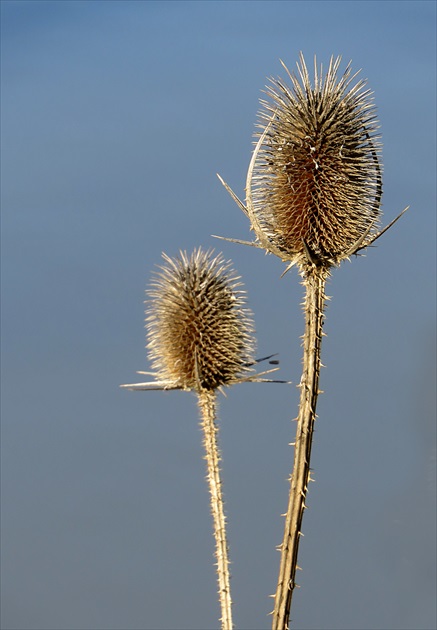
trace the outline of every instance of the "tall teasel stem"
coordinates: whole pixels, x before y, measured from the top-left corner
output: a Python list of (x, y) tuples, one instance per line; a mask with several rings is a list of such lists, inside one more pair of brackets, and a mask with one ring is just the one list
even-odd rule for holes
[(203, 440), (207, 465), (207, 479), (209, 487), (211, 508), (216, 549), (215, 554), (217, 562), (218, 590), (222, 617), (221, 616), (222, 629), (232, 629), (232, 618), (228, 547), (226, 532), (226, 522), (222, 492), (220, 468), (220, 454), (217, 441), (218, 428), (216, 422), (216, 391), (203, 390), (198, 392), (198, 404), (201, 416), (201, 424), (203, 432)]
[(364, 80), (356, 80), (349, 63), (342, 76), (338, 75), (341, 58), (331, 59), (326, 72), (314, 62), (314, 78), (312, 82), (304, 59), (301, 54), (296, 73), (291, 73), (284, 64), (291, 86), (281, 79), (271, 79), (259, 114), (258, 139), (246, 175), (246, 206), (220, 177), (222, 183), (249, 219), (256, 240), (248, 243), (233, 239), (225, 239), (258, 247), (276, 255), (288, 265), (286, 271), (295, 265), (299, 268), (306, 291), (303, 371), (300, 384), (301, 390), (293, 467), (273, 618), (273, 630), (284, 630), (288, 628), (305, 500), (310, 476), (310, 456), (317, 402), (324, 303), (325, 299), (324, 288), (331, 269), (377, 240), (403, 213), (382, 230), (378, 231), (382, 190), (381, 147), (372, 95)]
[(300, 400), (294, 448), (293, 472), (290, 481), (289, 501), (286, 515), (283, 541), (281, 547), (281, 559), (273, 615), (272, 630), (281, 630), (287, 628), (294, 588), (302, 521), (308, 484), (310, 480), (310, 460), (314, 425), (316, 417), (316, 407), (319, 390), (320, 358), (324, 312), (326, 273), (318, 268), (307, 273), (303, 283), (306, 290), (304, 306), (305, 328), (303, 347), (303, 369), (300, 384)]

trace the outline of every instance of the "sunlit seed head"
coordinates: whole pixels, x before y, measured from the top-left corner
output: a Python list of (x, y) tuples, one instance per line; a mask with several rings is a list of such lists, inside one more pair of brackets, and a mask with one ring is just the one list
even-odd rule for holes
[(146, 323), (149, 355), (157, 378), (185, 389), (205, 389), (210, 390), (233, 383), (250, 370), (249, 364), (253, 363), (254, 344), (252, 315), (245, 305), (245, 295), (239, 278), (231, 268), (231, 262), (225, 262), (221, 255), (214, 256), (212, 251), (204, 252), (199, 248), (189, 256), (184, 252), (180, 252), (180, 257), (172, 259), (163, 254), (166, 263), (155, 276), (148, 294)]
[(380, 213), (381, 183), (381, 171), (379, 163), (381, 148), (372, 96), (363, 80), (356, 81), (349, 64), (341, 77), (337, 76), (341, 58), (332, 59), (325, 76), (314, 61), (314, 80), (312, 85), (302, 54), (297, 75), (287, 72), (292, 86), (273, 78), (267, 92), (269, 99), (263, 102), (259, 116), (262, 140), (255, 159), (251, 180), (248, 184), (251, 204), (247, 204), (253, 228), (262, 244), (285, 260), (294, 261), (304, 268), (310, 259), (314, 263), (326, 267), (336, 264), (349, 255), (355, 243), (376, 230)]

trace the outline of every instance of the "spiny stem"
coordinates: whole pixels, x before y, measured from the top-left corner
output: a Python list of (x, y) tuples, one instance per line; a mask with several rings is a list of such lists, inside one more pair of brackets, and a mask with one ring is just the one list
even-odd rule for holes
[(221, 623), (222, 630), (233, 630), (232, 618), (228, 550), (226, 534), (226, 521), (221, 487), (220, 468), (220, 455), (217, 442), (217, 436), (218, 428), (216, 424), (216, 395), (215, 391), (203, 389), (198, 392), (198, 403), (201, 415), (201, 424), (204, 436), (205, 458), (207, 462), (207, 479), (209, 487), (211, 507), (216, 547), (215, 555), (217, 560), (218, 587), (221, 612)]
[(298, 552), (303, 514), (308, 483), (310, 479), (310, 459), (317, 400), (320, 368), (320, 355), (325, 297), (324, 291), (328, 271), (313, 266), (307, 272), (303, 283), (306, 290), (306, 294), (304, 306), (305, 324), (303, 363), (303, 370), (300, 385), (301, 391), (296, 433), (293, 469), (291, 480), (288, 508), (286, 513), (284, 537), (281, 549), (281, 560), (273, 614), (272, 630), (288, 630), (292, 597), (295, 586), (295, 575), (297, 567)]

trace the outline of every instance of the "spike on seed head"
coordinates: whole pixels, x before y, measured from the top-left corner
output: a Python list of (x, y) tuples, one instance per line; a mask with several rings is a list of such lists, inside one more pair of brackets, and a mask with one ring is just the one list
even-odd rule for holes
[(357, 74), (352, 75), (350, 63), (340, 78), (338, 72), (341, 58), (331, 59), (328, 70), (324, 77), (315, 60), (314, 81), (312, 85), (302, 54), (297, 75), (291, 73), (285, 68), (291, 81), (291, 87), (279, 79), (272, 79), (267, 91), (269, 100), (263, 101), (259, 115), (261, 134), (249, 170), (247, 186), (247, 208), (255, 233), (262, 246), (284, 259), (299, 264), (302, 269), (315, 265), (328, 268), (354, 253), (356, 244), (365, 245), (378, 225), (382, 190), (379, 157), (381, 150), (373, 100), (364, 80), (353, 82)]
[(249, 364), (254, 363), (253, 357), (254, 345), (252, 315), (245, 305), (245, 295), (238, 277), (221, 255), (213, 256), (213, 250), (204, 252), (199, 248), (188, 257), (186, 252), (180, 252), (179, 258), (172, 259), (163, 254), (166, 264), (161, 267), (147, 293), (149, 297), (146, 315), (149, 354), (158, 379), (178, 388), (199, 390), (204, 389), (211, 390), (238, 381), (242, 375), (251, 371)]

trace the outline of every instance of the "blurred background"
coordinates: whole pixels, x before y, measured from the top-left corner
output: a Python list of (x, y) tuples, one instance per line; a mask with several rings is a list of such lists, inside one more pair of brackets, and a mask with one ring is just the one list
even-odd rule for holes
[(321, 386), (312, 463), (316, 483), (311, 484), (300, 552), (299, 590), (295, 593), (291, 620), (295, 629), (435, 629), (436, 438), (435, 429), (436, 4), (432, 1), (359, 2), (150, 2), (2, 2), (2, 538), (1, 614), (3, 630), (205, 630), (219, 627), (211, 520), (195, 395), (181, 392), (127, 392), (119, 384), (142, 379), (134, 371), (148, 369), (145, 345), (143, 292), (163, 251), (172, 256), (200, 245), (222, 251), (243, 277), (256, 322), (259, 356), (280, 352), (280, 378), (292, 380), (292, 385), (239, 385), (220, 398), (221, 451), (229, 529), (235, 623), (242, 630), (268, 629), (275, 590), (288, 489), (301, 365), (302, 289), (296, 270), (280, 279), (284, 264), (259, 250), (215, 240), (213, 234), (250, 240), (249, 223), (216, 178), (218, 171), (242, 199), (260, 96), (270, 76), (284, 76), (280, 58), (293, 70), (301, 50), (311, 68), (314, 53), (325, 68), (331, 55), (343, 55), (342, 70), (350, 59), (374, 91), (384, 143), (384, 223), (394, 218), (408, 203), (412, 208), (368, 253), (335, 269), (329, 282)]

